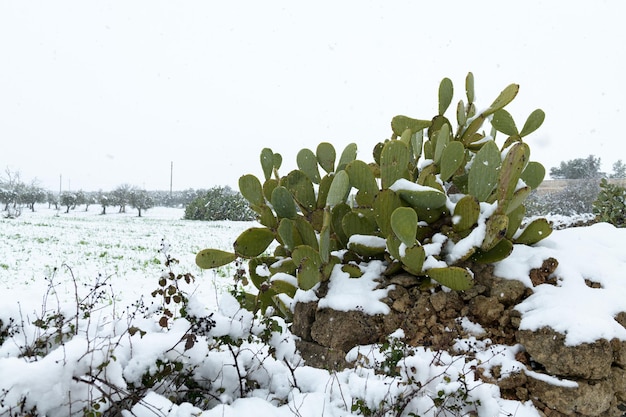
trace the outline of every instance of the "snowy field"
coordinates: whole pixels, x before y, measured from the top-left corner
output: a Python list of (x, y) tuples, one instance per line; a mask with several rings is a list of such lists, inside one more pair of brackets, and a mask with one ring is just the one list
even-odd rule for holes
[(196, 222), (183, 220), (184, 209), (156, 207), (148, 211), (139, 219), (136, 210), (128, 209), (127, 213), (121, 214), (113, 210), (108, 214), (100, 216), (100, 207), (92, 206), (86, 213), (82, 207), (67, 213), (42, 206), (35, 212), (25, 211), (16, 219), (0, 219), (0, 288), (4, 292), (8, 291), (30, 308), (33, 303), (40, 308), (42, 296), (48, 284), (52, 283), (61, 301), (70, 301), (74, 299), (73, 277), (79, 285), (91, 285), (98, 280), (106, 280), (120, 304), (127, 304), (152, 291), (164, 267), (165, 256), (159, 251), (163, 240), (170, 245), (170, 255), (181, 262), (177, 268), (182, 272), (191, 272), (197, 279), (197, 290), (207, 302), (214, 301), (216, 289), (220, 293), (232, 283), (228, 269), (224, 268), (218, 273), (202, 270), (195, 265), (195, 254), (203, 248), (212, 247), (230, 250), (234, 239), (245, 229), (253, 225), (248, 222)]
[[(471, 345), (476, 356), (474, 360), (419, 348), (398, 363), (398, 377), (380, 375), (370, 364), (385, 362), (385, 352), (378, 346), (365, 346), (348, 353), (352, 359), (361, 358), (362, 367), (333, 373), (305, 366), (294, 349), (294, 341), (283, 322), (262, 344), (262, 326), (227, 293), (232, 286), (232, 268), (205, 272), (195, 266), (195, 253), (207, 247), (229, 250), (236, 236), (254, 223), (184, 221), (180, 209), (154, 208), (138, 219), (136, 213), (99, 215), (99, 208), (66, 214), (41, 207), (34, 213), (25, 212), (18, 219), (0, 219), (0, 321), (0, 407), (0, 417), (34, 413), (52, 416), (95, 415), (111, 406), (108, 400), (117, 399), (148, 377), (164, 377), (129, 404), (123, 416), (301, 416), (306, 417), (367, 415), (368, 410), (388, 410), (380, 416), (446, 416), (476, 414), (480, 416), (539, 416), (532, 404), (500, 399), (498, 387), (473, 378), (472, 369), (481, 363), (488, 374), (490, 366), (502, 366), (502, 374), (525, 367), (514, 359), (520, 346), (490, 346), (470, 340), (458, 342), (459, 349)], [(534, 329), (547, 325), (567, 334), (568, 345), (604, 338), (626, 339), (626, 330), (612, 318), (625, 309), (626, 291), (626, 230), (599, 223), (590, 227), (559, 230), (535, 248), (516, 247), (512, 255), (496, 267), (497, 275), (529, 284), (528, 271), (539, 266), (549, 255), (558, 259), (559, 286), (540, 286), (518, 307), (522, 314), (521, 328)], [(190, 294), (189, 313), (213, 323), (190, 349), (181, 346), (191, 322), (184, 319), (175, 320), (167, 331), (158, 325), (158, 298), (150, 296), (166, 268), (164, 255), (160, 250), (163, 239), (179, 263), (173, 267), (175, 273), (191, 272), (197, 279), (183, 290)], [(158, 367), (176, 363), (177, 372), (191, 372), (198, 381), (209, 381), (204, 403), (194, 405), (173, 397), (177, 381)], [(55, 327), (55, 311), (71, 318), (77, 308), (77, 298), (83, 306), (91, 296), (96, 307), (88, 318), (83, 314)], [(223, 340), (240, 340), (238, 349), (234, 354)], [(602, 289), (591, 289), (584, 284), (584, 278), (602, 284)], [(103, 293), (97, 297), (89, 290), (101, 282)], [(55, 335), (72, 333), (72, 337), (55, 340)], [(36, 338), (47, 341), (45, 346), (33, 345)], [(46, 327), (36, 320), (50, 319)], [(141, 330), (131, 335), (129, 326)], [(107, 385), (98, 378), (105, 374)], [(143, 295), (143, 307), (136, 306)], [(569, 384), (555, 379), (554, 383)]]

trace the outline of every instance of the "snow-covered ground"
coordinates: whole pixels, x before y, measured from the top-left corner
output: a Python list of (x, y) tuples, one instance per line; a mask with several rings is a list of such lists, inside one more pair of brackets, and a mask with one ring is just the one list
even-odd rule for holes
[[(497, 387), (473, 377), (474, 368), (501, 365), (503, 375), (525, 366), (514, 359), (521, 346), (500, 346), (460, 339), (456, 346), (473, 350), (475, 359), (419, 348), (397, 361), (397, 376), (386, 376), (375, 371), (405, 346), (391, 342), (390, 346), (361, 346), (347, 355), (361, 364), (350, 370), (331, 372), (306, 366), (300, 359), (286, 325), (276, 318), (273, 334), (264, 333), (264, 327), (231, 296), (233, 267), (204, 272), (195, 266), (195, 253), (207, 247), (229, 250), (235, 237), (254, 223), (183, 221), (181, 209), (154, 208), (138, 219), (136, 213), (99, 215), (97, 206), (87, 212), (73, 211), (66, 215), (40, 206), (35, 213), (25, 212), (20, 218), (0, 220), (0, 416), (32, 412), (52, 416), (82, 415), (86, 411), (100, 412), (110, 405), (102, 397), (114, 399), (140, 385), (154, 384), (131, 402), (129, 416), (341, 416), (366, 415), (369, 409), (388, 410), (388, 415), (419, 416), (460, 415), (475, 411), (480, 416), (539, 416), (532, 404), (501, 399)], [(574, 344), (604, 338), (626, 339), (626, 330), (612, 318), (626, 308), (626, 231), (603, 223), (587, 227), (558, 230), (534, 248), (517, 245), (512, 255), (495, 267), (497, 275), (529, 284), (528, 272), (548, 257), (559, 259), (558, 286), (542, 285), (520, 305), (522, 328), (533, 329), (548, 325), (567, 334), (567, 343)], [(173, 273), (193, 273), (195, 282), (180, 286), (190, 297), (188, 308), (189, 319), (172, 320), (167, 331), (157, 323), (162, 298), (150, 296), (166, 268), (164, 254), (160, 250), (163, 241), (180, 264), (172, 266)], [(173, 376), (187, 372), (206, 387), (204, 403), (180, 403), (181, 388)], [(194, 324), (198, 336), (191, 344), (187, 331)], [(357, 285), (370, 281), (351, 279), (341, 285)], [(589, 288), (584, 279), (601, 284), (602, 288)], [(88, 305), (95, 307), (88, 316), (79, 307)], [(239, 343), (234, 351), (224, 342), (228, 340)], [(90, 291), (99, 282), (102, 293)]]

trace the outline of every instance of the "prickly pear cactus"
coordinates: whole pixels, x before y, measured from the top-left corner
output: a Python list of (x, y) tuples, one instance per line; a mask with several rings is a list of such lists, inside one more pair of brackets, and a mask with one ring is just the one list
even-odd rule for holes
[[(214, 268), (241, 258), (248, 259), (249, 275), (258, 292), (256, 296), (246, 295), (246, 305), (264, 311), (269, 307), (289, 318), (289, 301), (298, 290), (314, 290), (318, 284), (329, 279), (336, 265), (356, 279), (360, 276), (359, 263), (375, 259), (386, 261), (386, 275), (407, 272), (421, 278), (426, 286), (431, 281), (459, 291), (471, 288), (474, 276), (468, 266), (474, 263), (492, 263), (506, 258), (517, 244), (531, 245), (550, 235), (551, 229), (546, 219), (537, 219), (519, 231), (525, 213), (524, 200), (543, 180), (546, 171), (541, 164), (529, 160), (531, 150), (524, 139), (542, 125), (545, 115), (539, 108), (531, 113), (520, 131), (509, 113), (504, 109), (517, 95), (520, 86), (512, 84), (505, 88), (489, 107), (478, 114), (474, 100), (474, 78), (470, 72), (465, 81), (466, 102), (461, 99), (456, 107), (456, 124), (445, 116), (454, 96), (453, 83), (447, 78), (440, 83), (438, 113), (430, 121), (398, 115), (391, 120), (392, 137), (374, 148), (372, 162), (358, 161), (356, 144), (347, 145), (337, 161), (337, 152), (331, 143), (321, 143), (315, 150), (303, 149), (297, 155), (297, 169), (282, 177), (279, 172), (283, 157), (267, 148), (262, 150), (260, 159), (264, 182), (252, 175), (243, 175), (239, 182), (240, 191), (255, 212), (261, 225), (244, 231), (234, 242), (232, 253), (208, 248), (198, 253), (197, 264), (202, 268)], [(506, 136), (500, 146), (495, 142), (497, 131)], [(489, 133), (485, 133), (485, 124), (490, 125)], [(268, 252), (274, 243), (273, 254)]]

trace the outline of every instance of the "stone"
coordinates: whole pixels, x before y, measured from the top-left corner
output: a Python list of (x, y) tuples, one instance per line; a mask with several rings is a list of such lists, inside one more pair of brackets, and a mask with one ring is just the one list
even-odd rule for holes
[(311, 336), (312, 340), (323, 346), (348, 352), (349, 350), (358, 345), (364, 345), (376, 343), (384, 336), (384, 329), (383, 318), (380, 316), (372, 316), (360, 311), (348, 311), (346, 312), (329, 309), (318, 309), (315, 317), (315, 321), (311, 327)]
[(601, 416), (610, 408), (614, 395), (614, 391), (609, 380), (596, 381), (592, 383), (585, 381), (577, 381), (578, 387), (574, 388), (555, 385), (536, 379), (529, 375), (527, 386), (531, 398), (545, 405), (548, 409), (553, 410), (565, 415), (592, 416)]
[(483, 325), (487, 325), (496, 322), (502, 315), (504, 311), (504, 305), (500, 303), (496, 297), (486, 297), (481, 294), (470, 301), (470, 314), (474, 316), (477, 322)]
[(557, 279), (551, 276), (558, 266), (558, 261), (554, 258), (551, 257), (545, 260), (544, 259), (542, 266), (531, 270), (529, 275), (532, 283), (535, 286), (542, 284), (547, 284), (556, 285)]
[(521, 281), (498, 278), (494, 280), (494, 282), (490, 292), (492, 296), (497, 298), (499, 302), (506, 306), (510, 306), (518, 303), (526, 293), (527, 288)]
[(349, 365), (345, 359), (346, 353), (340, 350), (324, 347), (318, 344), (302, 340), (296, 340), (296, 346), (299, 351), (301, 356), (304, 360), (306, 365), (317, 368), (332, 371), (337, 371), (347, 368)]
[(614, 364), (623, 368), (626, 369), (626, 341), (616, 339), (611, 340), (611, 345), (613, 350), (614, 356)]
[(549, 328), (544, 327), (536, 331), (522, 330), (518, 331), (516, 336), (519, 343), (523, 345), (534, 361), (544, 366), (547, 373), (568, 378), (580, 378), (594, 380), (606, 379), (610, 374), (614, 355), (611, 343), (605, 339), (601, 339), (592, 343), (585, 343), (573, 346), (565, 346), (565, 336)]
[(610, 381), (612, 386), (615, 391), (615, 395), (618, 401), (626, 402), (626, 370), (616, 367), (612, 367), (611, 372)]
[(311, 332), (311, 328), (315, 319), (315, 315), (317, 308), (317, 302), (299, 303), (301, 302), (295, 304), (293, 318), (291, 326), (291, 332), (295, 335), (306, 341), (312, 341)]
[(435, 293), (430, 296), (430, 302), (436, 312), (440, 312), (446, 307), (447, 301), (447, 293), (442, 291), (440, 291)]
[(526, 373), (520, 371), (518, 372), (514, 372), (507, 375), (498, 380), (497, 383), (501, 390), (514, 390), (525, 385), (527, 381)]
[(390, 284), (395, 284), (403, 287), (408, 288), (419, 285), (420, 279), (414, 275), (406, 273), (402, 273), (393, 276), (389, 280)]

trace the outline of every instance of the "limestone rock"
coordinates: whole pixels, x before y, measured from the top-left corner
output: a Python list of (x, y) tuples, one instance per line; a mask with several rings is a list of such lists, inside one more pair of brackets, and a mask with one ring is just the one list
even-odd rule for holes
[(531, 398), (537, 399), (549, 409), (554, 410), (564, 415), (599, 416), (606, 412), (610, 408), (614, 395), (614, 391), (609, 380), (604, 380), (591, 383), (584, 381), (578, 381), (578, 387), (572, 388), (555, 385), (533, 378), (529, 376), (527, 385)]
[(321, 369), (334, 370), (340, 370), (348, 367), (349, 365), (345, 359), (346, 352), (340, 350), (324, 347), (318, 344), (301, 340), (296, 341), (296, 346), (305, 362), (306, 365)]
[(527, 289), (525, 285), (521, 281), (498, 278), (494, 280), (491, 290), (491, 295), (497, 298), (499, 302), (506, 306), (510, 306), (518, 303), (526, 293)]
[(542, 328), (537, 331), (520, 330), (517, 334), (517, 340), (523, 345), (534, 361), (543, 365), (548, 373), (569, 378), (580, 378), (594, 380), (606, 379), (610, 374), (614, 356), (610, 342), (604, 339), (589, 343), (573, 346), (565, 346), (565, 336), (549, 328)]
[(320, 309), (316, 311), (315, 321), (311, 328), (311, 338), (316, 342), (323, 346), (347, 352), (355, 346), (360, 345), (372, 344), (378, 342), (384, 334), (384, 326), (382, 316), (372, 316), (360, 311), (350, 311), (346, 312), (329, 309)]
[(487, 297), (480, 295), (470, 300), (470, 312), (480, 324), (487, 325), (496, 322), (502, 315), (504, 311), (504, 305), (500, 303), (496, 297)]
[(549, 258), (544, 260), (542, 266), (531, 270), (529, 275), (532, 283), (535, 286), (546, 283), (548, 284), (555, 285), (557, 281), (555, 277), (551, 276), (558, 266), (558, 261), (553, 258)]
[(317, 302), (310, 302), (306, 303), (295, 303), (293, 319), (291, 326), (291, 332), (295, 335), (306, 341), (312, 341), (311, 332), (311, 328), (315, 319), (315, 315), (317, 308)]
[(611, 344), (614, 354), (614, 364), (626, 370), (626, 341), (622, 341), (617, 339), (612, 339)]
[(626, 370), (617, 367), (613, 367), (611, 371), (610, 381), (612, 386), (615, 391), (615, 395), (619, 401), (626, 402)]

